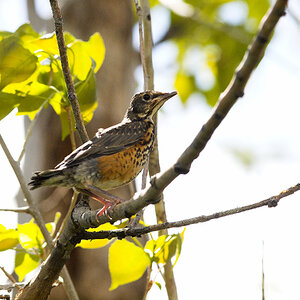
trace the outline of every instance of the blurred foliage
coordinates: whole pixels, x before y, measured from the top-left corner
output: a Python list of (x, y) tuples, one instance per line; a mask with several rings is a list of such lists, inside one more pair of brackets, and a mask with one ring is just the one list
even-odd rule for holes
[[(61, 66), (58, 47), (55, 34), (41, 35), (34, 31), (29, 24), (24, 24), (17, 29), (14, 33), (8, 32), (0, 32), (0, 120), (3, 118), (15, 108), (18, 108), (18, 115), (28, 115), (32, 120), (38, 111), (50, 104), (60, 117), (62, 126), (62, 138), (64, 139), (69, 133), (68, 115), (65, 108), (69, 105), (66, 86)], [(85, 42), (77, 39), (69, 33), (64, 34), (67, 50), (68, 58), (71, 72), (83, 117), (86, 123), (92, 119), (93, 113), (97, 106), (96, 91), (95, 74), (99, 69), (104, 59), (105, 49), (103, 41), (99, 33), (96, 33), (90, 37), (89, 41)], [(73, 126), (75, 131), (74, 123), (73, 119)]]
[(223, 0), (199, 0), (171, 1), (161, 0), (158, 5), (164, 5), (171, 11), (171, 21), (169, 30), (161, 41), (172, 41), (177, 45), (178, 49), (177, 61), (178, 67), (174, 84), (183, 103), (185, 103), (193, 93), (200, 93), (205, 96), (207, 103), (211, 106), (215, 105), (221, 92), (226, 88), (230, 81), (247, 48), (258, 28), (259, 23), (266, 12), (270, 5), (269, 0), (241, 0), (237, 1)]
[[(42, 234), (39, 228), (32, 219), (30, 222), (23, 224), (18, 224), (17, 229), (7, 229), (2, 225), (0, 223), (0, 251), (12, 250), (16, 250), (15, 263), (15, 271), (19, 278), (19, 281), (22, 281), (27, 274), (37, 268), (40, 264), (46, 257), (45, 250), (46, 244)], [(49, 233), (53, 234), (54, 232), (59, 218), (55, 217), (55, 222), (45, 224)]]

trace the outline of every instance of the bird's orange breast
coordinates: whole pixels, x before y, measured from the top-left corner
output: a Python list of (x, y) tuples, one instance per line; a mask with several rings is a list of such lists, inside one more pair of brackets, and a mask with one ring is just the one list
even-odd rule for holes
[(143, 139), (135, 145), (127, 148), (117, 153), (110, 155), (105, 156), (101, 156), (98, 160), (99, 165), (100, 181), (96, 185), (100, 188), (104, 190), (109, 190), (121, 186), (130, 182), (140, 173), (144, 166), (152, 150), (154, 141), (154, 136), (153, 132), (150, 128)]

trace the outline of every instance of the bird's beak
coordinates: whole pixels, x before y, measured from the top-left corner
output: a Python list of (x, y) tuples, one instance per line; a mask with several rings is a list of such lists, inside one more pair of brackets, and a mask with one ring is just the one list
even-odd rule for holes
[(164, 101), (166, 101), (172, 97), (176, 95), (177, 95), (177, 91), (175, 91), (168, 93), (164, 93), (160, 99), (160, 101), (166, 102)]
[(153, 99), (154, 100), (152, 104), (153, 105), (153, 109), (151, 115), (151, 117), (157, 112), (166, 101), (177, 94), (177, 92), (175, 91), (168, 93), (161, 93), (160, 95)]

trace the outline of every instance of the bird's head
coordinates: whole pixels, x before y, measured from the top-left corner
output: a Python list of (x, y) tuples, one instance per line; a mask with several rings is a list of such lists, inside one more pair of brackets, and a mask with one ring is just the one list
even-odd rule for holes
[(125, 117), (131, 120), (131, 121), (135, 120), (139, 120), (148, 118), (152, 118), (153, 116), (167, 100), (176, 95), (177, 93), (176, 91), (169, 93), (163, 93), (149, 90), (134, 95), (132, 99), (129, 107), (126, 113)]

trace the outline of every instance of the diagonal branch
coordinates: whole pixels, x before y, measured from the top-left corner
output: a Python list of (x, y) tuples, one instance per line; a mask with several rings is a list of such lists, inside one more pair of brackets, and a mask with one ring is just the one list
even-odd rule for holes
[(72, 107), (73, 113), (75, 120), (77, 130), (83, 143), (89, 140), (87, 132), (85, 128), (78, 101), (70, 70), (68, 62), (66, 45), (65, 44), (63, 33), (63, 21), (62, 16), (57, 0), (50, 0), (53, 17), (55, 24), (55, 28), (58, 46), (59, 49), (62, 68), (66, 84), (68, 93), (68, 98)]
[[(14, 160), (0, 133), (0, 144), (19, 182), (22, 191), (26, 201), (28, 205), (28, 211), (33, 217), (35, 221), (40, 229), (47, 244), (48, 249), (53, 249), (53, 243), (50, 234), (46, 228), (45, 223), (41, 214), (37, 207), (37, 206), (29, 191), (24, 178), (22, 171), (18, 162)], [(67, 268), (64, 266), (61, 271), (62, 276), (64, 280), (64, 284), (65, 290), (69, 297), (69, 299), (79, 299), (77, 295), (74, 287), (68, 272)], [(27, 208), (22, 208), (25, 209), (27, 210)]]
[(300, 190), (300, 183), (297, 184), (283, 191), (279, 194), (268, 198), (264, 200), (248, 205), (227, 210), (219, 212), (209, 215), (204, 215), (173, 222), (167, 222), (148, 226), (141, 228), (125, 228), (116, 230), (93, 232), (87, 232), (89, 231), (82, 232), (81, 237), (83, 239), (99, 239), (124, 238), (128, 236), (133, 237), (139, 236), (155, 231), (163, 230), (163, 229), (180, 227), (200, 223), (208, 222), (208, 221), (221, 218), (266, 206), (270, 207), (276, 207), (281, 199), (290, 195)]

